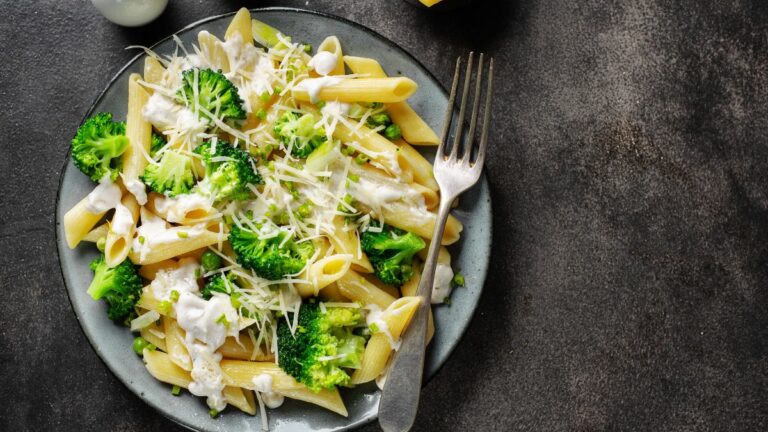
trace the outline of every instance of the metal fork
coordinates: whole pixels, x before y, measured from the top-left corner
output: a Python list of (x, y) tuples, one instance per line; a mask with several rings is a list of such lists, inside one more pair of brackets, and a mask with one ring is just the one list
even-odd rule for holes
[[(441, 198), (433, 235), (416, 295), (421, 297), (421, 303), (410, 324), (392, 361), (382, 393), (379, 406), (379, 424), (385, 432), (400, 432), (410, 430), (416, 418), (422, 382), (426, 341), (426, 331), (437, 258), (448, 214), (452, 203), (462, 193), (478, 181), (484, 163), (488, 133), (493, 84), (493, 58), (489, 61), (486, 80), (487, 86), (482, 128), (479, 143), (474, 138), (481, 96), (481, 85), (483, 76), (484, 56), (480, 54), (476, 72), (474, 97), (468, 134), (464, 136), (464, 119), (473, 73), (474, 53), (470, 51), (467, 63), (459, 112), (454, 117), (454, 108), (462, 61), (461, 56), (457, 59), (454, 77), (447, 109), (441, 144), (438, 148), (434, 165), (434, 174), (440, 188)], [(453, 145), (448, 146), (452, 121), (456, 124)]]

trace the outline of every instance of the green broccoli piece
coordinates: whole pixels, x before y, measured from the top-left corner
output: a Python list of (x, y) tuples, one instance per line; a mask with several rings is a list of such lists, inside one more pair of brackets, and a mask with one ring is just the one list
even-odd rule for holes
[(387, 113), (381, 112), (383, 113), (373, 114), (367, 119), (367, 124), (373, 127), (382, 126), (387, 126), (393, 123)]
[(310, 241), (297, 243), (291, 238), (286, 238), (288, 233), (281, 230), (277, 236), (266, 239), (259, 239), (258, 233), (232, 225), (228, 238), (231, 245), (236, 254), (237, 261), (243, 266), (253, 270), (258, 276), (270, 280), (278, 280), (290, 275), (299, 273), (305, 266), (307, 261), (314, 253), (314, 247)]
[(218, 140), (215, 146), (209, 141), (195, 148), (194, 152), (202, 156), (202, 160), (205, 166), (205, 178), (198, 184), (197, 188), (213, 197), (215, 201), (227, 199), (241, 201), (247, 199), (252, 195), (248, 185), (257, 185), (262, 183), (262, 179), (259, 173), (255, 171), (251, 156), (242, 150), (231, 145), (225, 141)]
[(135, 313), (134, 308), (139, 299), (143, 284), (134, 265), (128, 259), (113, 268), (108, 267), (103, 254), (89, 265), (94, 273), (94, 277), (87, 291), (94, 300), (105, 299), (108, 305), (108, 317), (114, 321), (128, 322)]
[(125, 135), (125, 123), (112, 121), (112, 113), (99, 113), (84, 122), (78, 129), (71, 143), (71, 154), (75, 166), (94, 181), (100, 181), (107, 173), (114, 181), (122, 169), (120, 156), (125, 152), (129, 144), (129, 140)]
[(292, 335), (286, 320), (279, 320), (277, 331), (277, 347), (278, 365), (286, 372), (315, 392), (325, 389), (331, 389), (338, 385), (349, 385), (350, 375), (343, 369), (355, 369), (360, 368), (366, 341), (364, 337), (352, 333), (353, 328), (365, 322), (358, 308), (327, 308), (324, 313), (315, 302), (311, 300), (302, 304), (299, 313), (297, 331)]
[(401, 135), (401, 130), (398, 125), (394, 124), (391, 124), (387, 126), (383, 132), (383, 135), (390, 140), (394, 141), (400, 138), (401, 138), (402, 134)]
[(289, 151), (292, 156), (299, 158), (305, 158), (311, 154), (315, 149), (325, 143), (327, 139), (324, 128), (314, 129), (316, 121), (312, 114), (306, 114), (302, 115), (299, 113), (288, 111), (281, 115), (274, 125), (274, 130), (277, 137)]
[(150, 156), (154, 158), (157, 152), (163, 148), (167, 143), (163, 135), (153, 132), (152, 135), (150, 149)]
[(374, 267), (376, 276), (385, 283), (400, 286), (409, 280), (413, 275), (413, 256), (425, 247), (425, 243), (422, 238), (414, 234), (385, 224), (380, 232), (367, 231), (361, 235), (361, 248), (367, 255)]
[[(197, 107), (202, 108), (223, 120), (242, 120), (246, 118), (246, 114), (243, 101), (238, 93), (238, 89), (226, 78), (222, 72), (209, 69), (201, 69), (193, 68), (182, 72), (182, 80), (183, 84), (176, 96), (177, 101), (192, 108), (195, 112)], [(204, 117), (209, 116), (201, 111), (200, 115)]]
[(171, 197), (189, 192), (195, 182), (195, 178), (192, 172), (192, 162), (190, 157), (174, 150), (168, 150), (163, 153), (159, 163), (147, 165), (144, 172), (141, 177), (142, 181), (146, 184), (154, 191)]
[(225, 275), (221, 273), (212, 276), (204, 286), (201, 292), (203, 298), (210, 299), (214, 292), (218, 292), (230, 295), (232, 295), (234, 291), (233, 285), (235, 281), (236, 277), (232, 272)]

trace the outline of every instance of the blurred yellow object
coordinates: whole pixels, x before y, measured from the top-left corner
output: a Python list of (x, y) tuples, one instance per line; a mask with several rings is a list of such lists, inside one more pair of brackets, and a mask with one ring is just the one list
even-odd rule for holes
[(419, 0), (422, 4), (428, 7), (430, 7), (442, 1), (443, 0)]

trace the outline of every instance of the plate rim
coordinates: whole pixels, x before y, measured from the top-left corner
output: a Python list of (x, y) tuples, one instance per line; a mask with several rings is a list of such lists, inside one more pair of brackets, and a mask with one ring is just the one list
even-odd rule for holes
[[(80, 329), (93, 353), (117, 381), (131, 393), (164, 417), (189, 430), (198, 431), (198, 429), (176, 417), (170, 415), (144, 398), (119, 377), (117, 373), (105, 359), (97, 348), (90, 334), (85, 328), (78, 312), (74, 305), (65, 273), (60, 251), (62, 243), (59, 228), (62, 222), (58, 211), (65, 174), (71, 158), (71, 146), (67, 146), (60, 171), (54, 208), (54, 230), (56, 246), (56, 256), (63, 286), (72, 311)], [(343, 17), (325, 12), (293, 7), (272, 6), (259, 8), (246, 8), (251, 12), (284, 12), (318, 16), (341, 22), (363, 31), (403, 54), (428, 76), (437, 86), (444, 96), (448, 97), (448, 91), (442, 82), (419, 60), (403, 47), (367, 26)], [(487, 280), (490, 258), (482, 269), (478, 287), (477, 301), (468, 316), (467, 325), (462, 328), (457, 338), (448, 350), (444, 360), (431, 375), (427, 374), (422, 383), (421, 390), (438, 374), (448, 361), (464, 336), (475, 317)], [(99, 102), (123, 73), (147, 53), (141, 52), (130, 59), (114, 73), (104, 87), (93, 100), (80, 120), (80, 125), (91, 115)], [(147, 48), (150, 50), (179, 34), (190, 30), (202, 24), (235, 15), (237, 11), (209, 16), (192, 22), (164, 37)], [(493, 203), (485, 167), (483, 167), (478, 184), (484, 184), (488, 191), (489, 221), (488, 228), (488, 255), (493, 249)], [(354, 430), (369, 424), (378, 418), (377, 413), (353, 425), (345, 426), (343, 430)]]

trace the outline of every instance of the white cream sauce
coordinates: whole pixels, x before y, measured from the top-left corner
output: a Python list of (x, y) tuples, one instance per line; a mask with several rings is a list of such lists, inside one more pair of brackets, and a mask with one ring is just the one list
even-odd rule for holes
[(120, 236), (126, 236), (130, 234), (131, 229), (136, 223), (130, 210), (119, 202), (115, 208), (115, 212), (111, 221), (110, 230), (114, 233)]
[(127, 179), (121, 175), (123, 179), (123, 183), (126, 189), (135, 197), (138, 204), (141, 205), (145, 205), (147, 201), (147, 195), (144, 183), (137, 179)]
[(165, 270), (159, 270), (150, 285), (153, 292), (154, 297), (162, 301), (170, 300), (171, 291), (176, 291), (180, 294), (185, 293), (198, 293), (199, 291), (196, 274), (200, 267), (194, 259), (190, 258), (183, 258), (179, 263), (179, 267), (175, 269)]
[(118, 186), (114, 183), (112, 181), (108, 174), (101, 179), (99, 183), (87, 197), (86, 209), (90, 212), (96, 214), (105, 212), (117, 206), (120, 202), (122, 196), (122, 192)]
[(252, 377), (252, 381), (254, 385), (254, 390), (260, 393), (265, 406), (271, 409), (277, 408), (283, 404), (285, 398), (281, 395), (273, 392), (273, 380), (271, 375), (264, 373)]
[(454, 275), (454, 273), (450, 266), (442, 263), (438, 263), (435, 270), (435, 276), (431, 299), (431, 304), (440, 304), (444, 303), (445, 299), (450, 296), (452, 289), (452, 285), (451, 285)]
[(319, 101), (319, 95), (321, 90), (326, 87), (332, 86), (344, 81), (344, 78), (333, 76), (324, 76), (317, 78), (308, 78), (301, 81), (296, 87), (296, 88), (307, 91), (310, 97), (310, 102), (315, 103)]
[(196, 210), (201, 210), (207, 212), (211, 211), (212, 205), (209, 198), (196, 193), (182, 194), (172, 197), (163, 198), (155, 200), (155, 207), (159, 215), (163, 216), (168, 221), (174, 223), (184, 223), (187, 219), (187, 214)]
[(330, 74), (336, 68), (338, 61), (337, 56), (332, 53), (325, 51), (318, 52), (309, 62), (308, 65), (313, 68), (319, 75), (326, 76)]
[(207, 397), (207, 402), (210, 407), (220, 411), (226, 407), (226, 402), (222, 392), (224, 388), (223, 375), (220, 366), (221, 354), (214, 352), (224, 343), (226, 336), (236, 336), (238, 314), (232, 306), (229, 297), (225, 295), (214, 294), (212, 298), (207, 301), (188, 291), (180, 295), (179, 299), (174, 305), (179, 326), (186, 331), (185, 344), (192, 360), (192, 369), (191, 374), (193, 381), (189, 387), (190, 392), (195, 395)]

